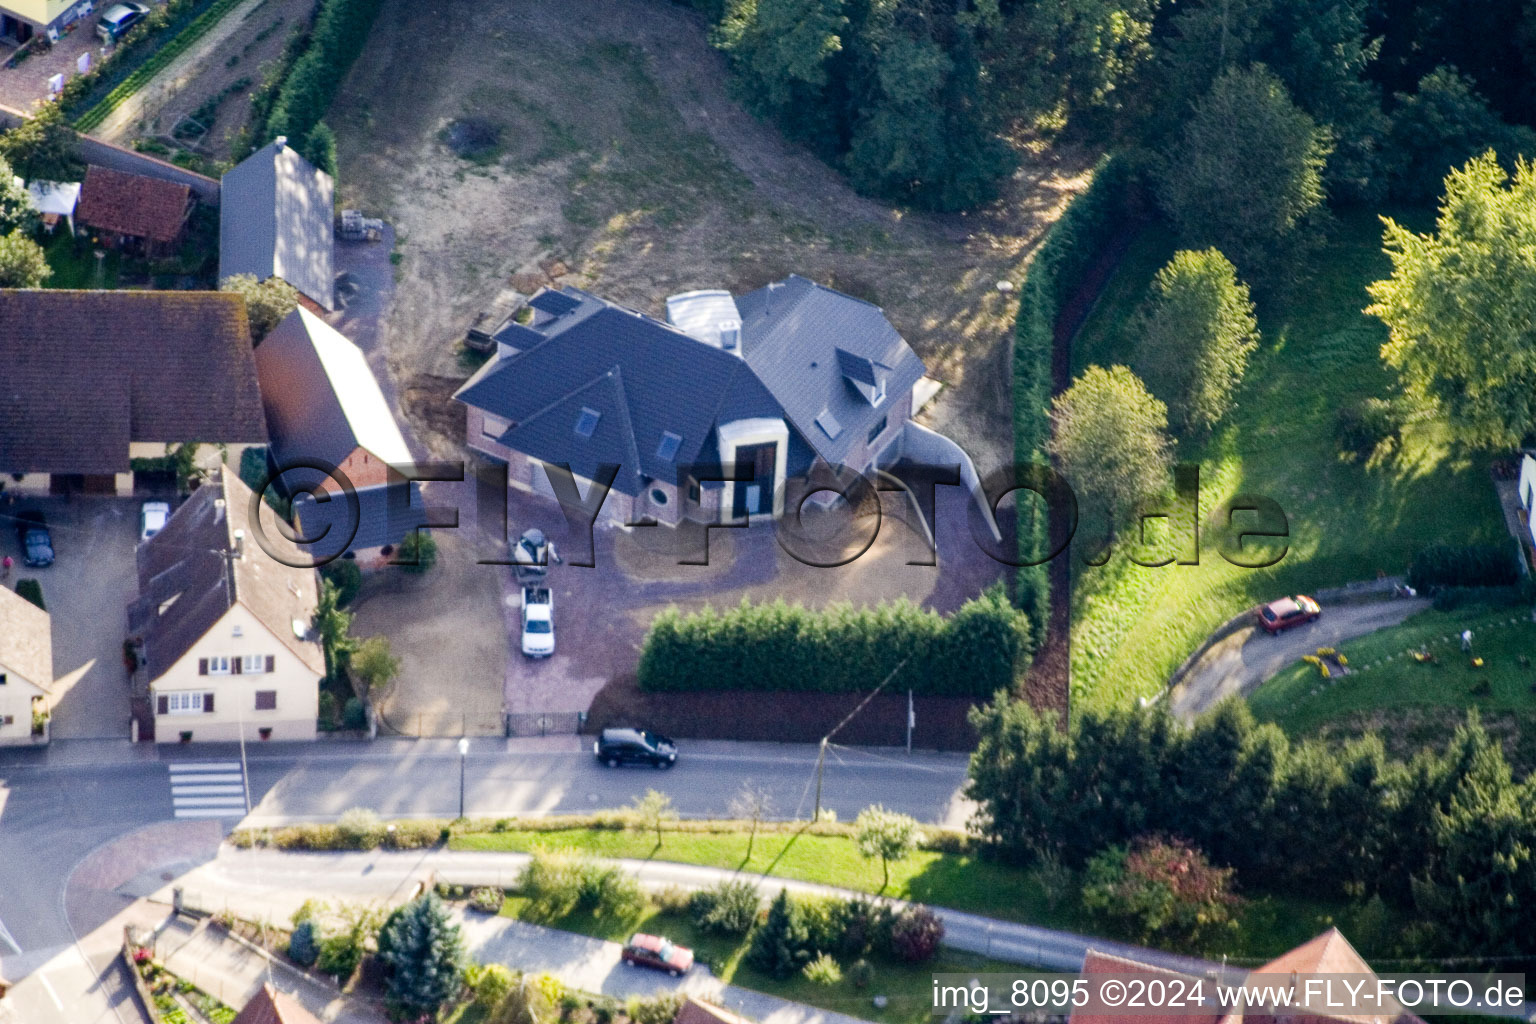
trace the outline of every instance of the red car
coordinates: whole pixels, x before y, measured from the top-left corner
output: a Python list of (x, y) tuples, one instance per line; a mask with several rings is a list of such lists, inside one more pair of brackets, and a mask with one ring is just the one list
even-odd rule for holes
[(636, 933), (622, 949), (621, 957), (623, 962), (665, 971), (675, 977), (687, 972), (693, 967), (694, 955), (690, 949), (677, 945), (663, 937)]
[(1270, 634), (1276, 634), (1290, 627), (1315, 621), (1321, 614), (1320, 606), (1313, 598), (1303, 595), (1276, 600), (1259, 608), (1257, 612), (1257, 623)]

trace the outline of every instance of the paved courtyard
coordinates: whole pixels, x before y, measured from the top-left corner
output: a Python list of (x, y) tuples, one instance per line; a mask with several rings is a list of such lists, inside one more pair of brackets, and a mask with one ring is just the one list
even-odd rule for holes
[(98, 497), (17, 499), (0, 506), (0, 514), (11, 517), (18, 509), (40, 509), (49, 521), (57, 561), (48, 568), (27, 569), (22, 566), (13, 523), (8, 517), (0, 534), (0, 549), (17, 560), (7, 585), (13, 589), (18, 578), (30, 577), (39, 580), (52, 624), (53, 663), (56, 680), (49, 701), (52, 708), (52, 735), (54, 739), (127, 738), (129, 727), (129, 686), (123, 655), (127, 604), (136, 594), (135, 558), (138, 506), (135, 500)]
[[(30, 111), (35, 103), (49, 97), (48, 81), (54, 74), (63, 74), (66, 81), (77, 74), (78, 62), (81, 54), (89, 53), (92, 66), (101, 59), (106, 48), (95, 33), (96, 24), (101, 14), (110, 3), (97, 3), (97, 10), (76, 22), (74, 29), (44, 53), (34, 52), (15, 67), (0, 67), (0, 104), (22, 112)], [(15, 50), (14, 45), (8, 43), (0, 47), (0, 60), (8, 59)]]

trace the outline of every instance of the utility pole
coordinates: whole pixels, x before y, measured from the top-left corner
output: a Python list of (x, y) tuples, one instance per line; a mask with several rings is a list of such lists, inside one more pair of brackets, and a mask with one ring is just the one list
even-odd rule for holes
[(910, 660), (910, 656), (901, 661), (858, 705), (821, 739), (816, 772), (816, 792), (812, 823), (820, 820), (822, 783), (825, 759), (830, 739), (850, 721), (883, 689), (897, 676)]

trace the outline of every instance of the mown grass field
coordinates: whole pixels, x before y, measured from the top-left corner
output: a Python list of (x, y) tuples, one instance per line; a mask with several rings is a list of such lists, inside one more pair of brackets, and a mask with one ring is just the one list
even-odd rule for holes
[[(881, 866), (860, 857), (851, 837), (776, 832), (757, 836), (750, 860), (747, 856), (747, 832), (665, 832), (662, 845), (657, 847), (654, 834), (637, 830), (579, 828), (523, 830), (514, 827), (502, 832), (455, 833), (451, 841), (452, 849), (527, 852), (540, 848), (581, 850), (597, 856), (679, 862), (775, 876), (875, 893), (881, 891)], [(1070, 895), (1052, 901), (1034, 873), (968, 854), (921, 850), (891, 865), (891, 881), (883, 894), (1001, 919), (1090, 934), (1103, 932)], [(1367, 956), (1374, 942), (1390, 942), (1400, 921), (1383, 928), (1362, 918), (1360, 907), (1299, 897), (1251, 894), (1235, 929), (1213, 949), (1178, 950), (1253, 964), (1263, 963), (1337, 923)], [(558, 926), (600, 935), (579, 919)], [(667, 933), (686, 943), (681, 933)]]
[[(1248, 700), (1257, 718), (1277, 723), (1291, 736), (1346, 734), (1368, 726), (1381, 730), (1390, 746), (1440, 743), (1475, 707), (1491, 730), (1505, 740), (1506, 753), (1522, 767), (1531, 767), (1528, 735), (1536, 723), (1536, 669), (1519, 661), (1536, 657), (1536, 625), (1524, 608), (1478, 609), (1422, 613), (1396, 626), (1339, 646), (1353, 669), (1350, 674), (1323, 681), (1313, 666), (1298, 662), (1256, 691)], [(1485, 660), (1480, 669), (1461, 651), (1459, 637), (1464, 628), (1473, 631), (1473, 654)], [(1417, 663), (1409, 653), (1424, 647), (1435, 657), (1434, 663)]]
[[(1336, 411), (1363, 398), (1388, 395), (1394, 379), (1378, 358), (1387, 331), (1364, 312), (1367, 284), (1390, 273), (1381, 248), (1381, 225), (1375, 214), (1352, 212), (1341, 215), (1328, 245), (1312, 263), (1312, 273), (1278, 308), (1260, 309), (1261, 346), (1250, 363), (1236, 409), (1208, 440), (1180, 443), (1179, 461), (1200, 464), (1200, 564), (1141, 568), (1117, 551), (1102, 569), (1084, 565), (1074, 545), (1073, 707), (1112, 707), (1158, 692), (1173, 669), (1225, 618), (1261, 600), (1403, 571), (1418, 549), (1432, 543), (1471, 543), (1498, 539), (1506, 534), (1484, 459), (1455, 451), (1441, 422), (1421, 418), (1407, 424), (1399, 451), (1365, 462), (1341, 456), (1334, 440)], [(1076, 340), (1074, 372), (1093, 364), (1134, 363), (1136, 339), (1128, 327), (1153, 275), (1173, 252), (1166, 230), (1153, 227), (1138, 238)], [(1259, 494), (1275, 499), (1286, 513), (1290, 537), (1285, 558), (1269, 569), (1244, 569), (1224, 561), (1217, 547), (1227, 527), (1224, 504), (1236, 494)], [(1429, 225), (1430, 210), (1408, 210), (1392, 214), (1420, 231)]]

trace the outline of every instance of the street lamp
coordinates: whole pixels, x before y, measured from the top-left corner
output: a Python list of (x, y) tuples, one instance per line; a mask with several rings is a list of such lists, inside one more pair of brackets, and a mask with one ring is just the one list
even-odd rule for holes
[(458, 748), (461, 758), (460, 787), (459, 816), (462, 820), (465, 816), (465, 763), (469, 747), (468, 737), (462, 737), (458, 743)]

